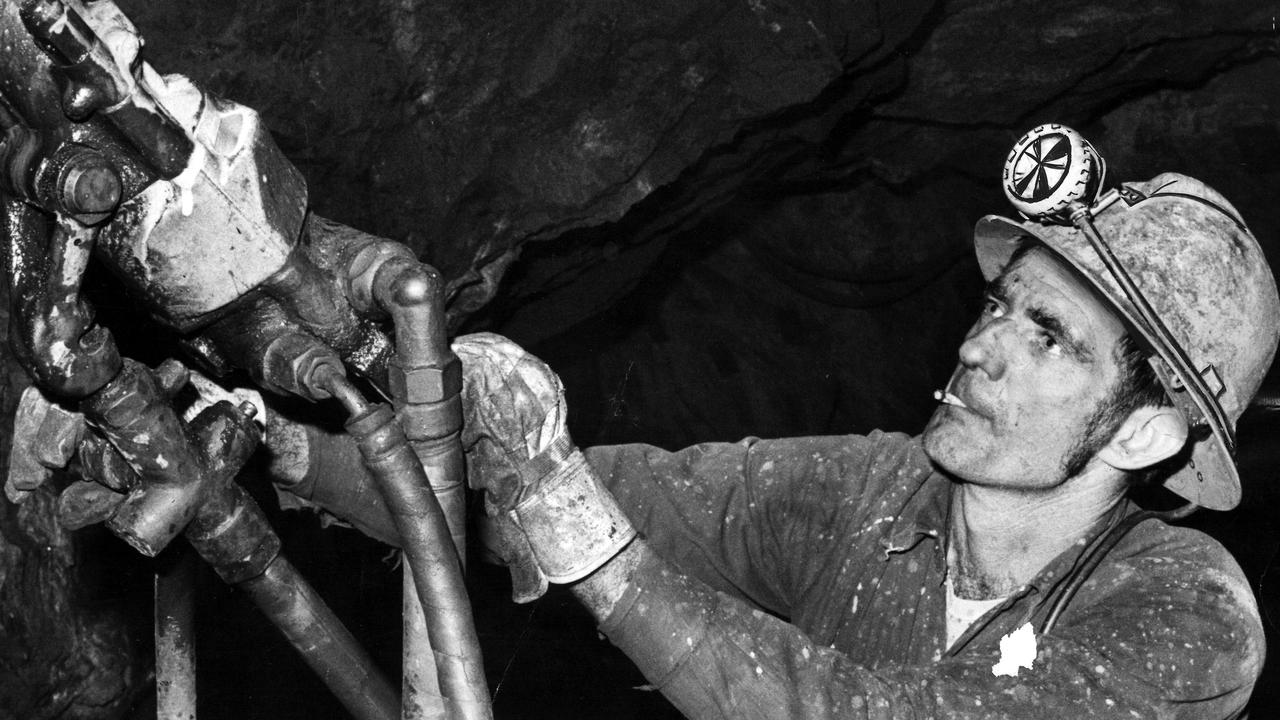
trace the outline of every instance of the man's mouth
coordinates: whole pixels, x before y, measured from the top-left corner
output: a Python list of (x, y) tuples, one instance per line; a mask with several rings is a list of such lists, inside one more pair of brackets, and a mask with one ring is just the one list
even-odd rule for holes
[(947, 405), (968, 409), (968, 407), (960, 398), (950, 391), (935, 390), (934, 395), (935, 400)]

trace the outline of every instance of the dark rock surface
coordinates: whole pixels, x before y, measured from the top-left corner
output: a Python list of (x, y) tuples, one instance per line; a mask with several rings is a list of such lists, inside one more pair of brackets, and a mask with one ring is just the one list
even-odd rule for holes
[(147, 594), (133, 591), (127, 602), (111, 594), (146, 581), (144, 575), (129, 576), (118, 569), (122, 551), (104, 531), (92, 531), (75, 538), (57, 525), (55, 518), (57, 498), (51, 487), (42, 487), (19, 507), (3, 501), (4, 516), (0, 518), (0, 718), (19, 720), (121, 718), (130, 708), (146, 673), (147, 660), (137, 650), (147, 640), (134, 638), (124, 615), (134, 609), (147, 610)]
[[(1046, 5), (1005, 0), (594, 2), (430, 2), (307, 3), (229, 0), (196, 4), (122, 1), (144, 35), (151, 62), (261, 111), (283, 149), (307, 176), (316, 213), (407, 243), (452, 279), (456, 326), (505, 332), (547, 358), (566, 379), (574, 434), (582, 444), (640, 440), (673, 447), (704, 439), (919, 428), (932, 408), (930, 393), (948, 373), (982, 286), (967, 244), (972, 224), (982, 214), (1009, 212), (996, 180), (1012, 141), (1037, 123), (1057, 120), (1082, 130), (1108, 159), (1114, 178), (1137, 179), (1174, 169), (1202, 178), (1233, 200), (1275, 261), (1280, 262), (1280, 92), (1274, 9), (1249, 0), (1124, 3), (1072, 0)], [(24, 619), (34, 605), (18, 578), (44, 572), (48, 604), (74, 613), (104, 581), (84, 583), (65, 533), (43, 553), (35, 542), (14, 541), (15, 515), (9, 507), (0, 548), (0, 660), (20, 651), (79, 660), (44, 660), (46, 676), (0, 676), (1, 708), (21, 717), (119, 717), (119, 704), (85, 710), (137, 676), (127, 674), (139, 641), (89, 619), (55, 627), (47, 616)], [(500, 718), (539, 717), (532, 708), (577, 717), (658, 717), (663, 703), (640, 690), (562, 595), (519, 610), (504, 602), (502, 580), (480, 572), (477, 603)], [(202, 641), (213, 692), (224, 698), (206, 717), (323, 717), (336, 712), (286, 649), (267, 642), (247, 659), (242, 653), (270, 632), (234, 594), (210, 588), (207, 601), (221, 629)], [(285, 517), (288, 550), (392, 668), (396, 576), (376, 562), (377, 550)], [(1280, 543), (1274, 521), (1275, 417), (1253, 412), (1241, 425), (1246, 501), (1238, 511), (1197, 519), (1240, 557), (1266, 607), (1280, 599), (1264, 579)], [(1255, 698), (1255, 718), (1280, 714), (1270, 668)], [(114, 652), (117, 663), (93, 685), (82, 670)], [(537, 695), (550, 682), (565, 689), (552, 700)]]
[[(763, 2), (613, 2), (438, 2), (409, 9), (401, 3), (317, 4), (225, 2), (193, 7), (134, 2), (122, 3), (149, 39), (149, 55), (158, 67), (183, 72), (214, 91), (261, 110), (282, 146), (309, 178), (319, 213), (411, 244), (462, 285), (461, 311), (476, 309), (490, 298), (500, 275), (525, 240), (557, 237), (570, 229), (609, 222), (759, 121), (809, 101), (844, 72), (872, 65), (902, 43), (929, 5), (921, 0), (898, 4), (883, 22), (878, 3), (818, 4)], [(731, 190), (739, 170), (758, 161), (751, 153), (707, 163)]]

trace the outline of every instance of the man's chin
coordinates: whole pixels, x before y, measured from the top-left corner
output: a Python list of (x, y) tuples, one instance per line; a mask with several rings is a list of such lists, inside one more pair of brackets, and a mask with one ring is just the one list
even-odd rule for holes
[(936, 466), (950, 474), (957, 475), (967, 454), (972, 452), (979, 439), (973, 436), (972, 429), (966, 429), (945, 404), (938, 408), (930, 419), (921, 435), (922, 447), (925, 453)]
[(931, 437), (937, 438), (940, 434), (949, 434), (958, 432), (958, 418), (954, 417), (949, 405), (939, 404), (927, 423), (922, 433), (922, 436), (927, 446)]
[(978, 475), (975, 471), (976, 459), (965, 454), (963, 446), (956, 443), (963, 440), (953, 436), (945, 436), (940, 433), (931, 433), (927, 430), (922, 436), (922, 449), (931, 462), (936, 471), (956, 481), (973, 482)]
[(942, 452), (946, 444), (944, 436), (949, 435), (946, 421), (943, 416), (941, 406), (931, 417), (921, 435), (923, 451), (936, 464), (941, 464), (939, 455), (946, 454)]

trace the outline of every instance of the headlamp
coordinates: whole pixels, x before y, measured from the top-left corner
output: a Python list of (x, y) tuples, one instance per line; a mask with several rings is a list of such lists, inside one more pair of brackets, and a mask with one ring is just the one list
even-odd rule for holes
[[(1028, 220), (1043, 224), (1074, 226), (1088, 241), (1111, 276), (1133, 306), (1157, 352), (1150, 361), (1175, 406), (1185, 414), (1193, 436), (1216, 430), (1233, 458), (1236, 443), (1233, 425), (1219, 400), (1225, 387), (1213, 362), (1197, 368), (1142, 293), (1092, 220), (1122, 202), (1125, 209), (1161, 194), (1159, 188), (1147, 195), (1128, 187), (1103, 191), (1107, 164), (1092, 145), (1075, 130), (1059, 124), (1045, 124), (1032, 129), (1015, 144), (1003, 167), (1003, 190), (1013, 205)], [(1210, 205), (1243, 228), (1243, 224), (1234, 214), (1197, 196), (1183, 196)]]

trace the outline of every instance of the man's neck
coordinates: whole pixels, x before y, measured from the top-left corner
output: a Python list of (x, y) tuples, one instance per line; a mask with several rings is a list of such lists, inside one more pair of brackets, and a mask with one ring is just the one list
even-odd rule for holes
[(1031, 491), (989, 487), (960, 482), (951, 496), (951, 520), (949, 524), (948, 565), (956, 595), (968, 599), (991, 599), (1005, 596), (1029, 581), (1052, 560), (1074, 543), (1084, 538), (1094, 526), (1124, 499), (1123, 484), (1117, 478), (1093, 474), (1087, 472), (1052, 489)]

